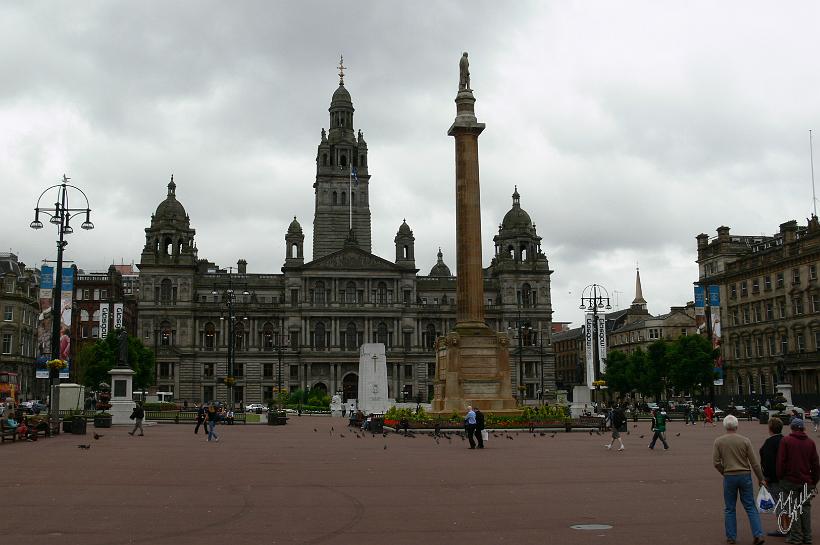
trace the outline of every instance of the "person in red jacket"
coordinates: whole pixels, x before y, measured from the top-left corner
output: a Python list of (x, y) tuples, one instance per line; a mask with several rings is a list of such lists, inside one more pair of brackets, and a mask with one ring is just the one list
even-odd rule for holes
[[(783, 494), (790, 495), (796, 503), (806, 486), (810, 491), (815, 488), (820, 478), (820, 462), (815, 443), (805, 433), (803, 419), (795, 418), (790, 422), (791, 433), (780, 441), (777, 457), (777, 477)], [(811, 528), (810, 495), (792, 521), (786, 542), (792, 544), (804, 544), (812, 542)]]
[(710, 424), (714, 427), (715, 425), (714, 420), (714, 410), (710, 402), (704, 409), (704, 428), (708, 422)]

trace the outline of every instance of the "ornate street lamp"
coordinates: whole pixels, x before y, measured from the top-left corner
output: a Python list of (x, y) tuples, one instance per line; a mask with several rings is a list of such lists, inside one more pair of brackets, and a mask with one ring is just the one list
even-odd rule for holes
[(523, 338), (525, 333), (527, 334), (531, 333), (533, 329), (528, 321), (523, 321), (521, 315), (521, 311), (519, 306), (517, 319), (515, 327), (508, 327), (508, 332), (511, 336), (514, 330), (517, 338), (519, 366), (518, 388), (519, 392), (518, 400), (522, 405), (526, 397), (526, 387), (524, 383), (523, 345)]
[(592, 316), (593, 362), (593, 369), (594, 375), (591, 382), (587, 376), (587, 381), (596, 385), (597, 390), (601, 383), (600, 374), (600, 360), (601, 356), (600, 352), (598, 314), (599, 310), (611, 310), (610, 298), (607, 290), (602, 285), (592, 284), (585, 287), (582, 292), (580, 308), (582, 310), (590, 309)]
[[(64, 237), (75, 232), (70, 224), (70, 219), (80, 214), (85, 214), (85, 219), (81, 225), (83, 230), (92, 230), (94, 226), (90, 219), (90, 206), (87, 196), (80, 188), (68, 183), (70, 179), (64, 173), (61, 183), (53, 185), (44, 190), (38, 198), (35, 209), (35, 218), (30, 224), (31, 229), (39, 230), (43, 228), (43, 224), (40, 220), (40, 213), (50, 218), (48, 222), (58, 227), (56, 274), (53, 290), (52, 309), (51, 360), (61, 360), (60, 347), (61, 305), (63, 255), (67, 242)], [(49, 366), (49, 388), (50, 414), (53, 428), (59, 429), (59, 395), (54, 395), (54, 386), (59, 384), (59, 366)], [(86, 206), (79, 208), (72, 207), (69, 203), (69, 189), (75, 190), (81, 194)], [(53, 207), (41, 207), (40, 202), (45, 194), (51, 190), (57, 190), (57, 197)]]
[[(224, 380), (227, 388), (227, 396), (226, 403), (229, 408), (233, 410), (233, 390), (236, 379), (234, 375), (235, 365), (236, 340), (235, 335), (236, 325), (238, 321), (247, 322), (248, 318), (244, 317), (240, 319), (236, 317), (236, 294), (233, 287), (232, 278), (232, 271), (233, 267), (229, 267), (228, 280), (228, 285), (224, 295), (224, 310), (219, 319), (223, 321), (227, 319), (228, 323), (227, 366), (227, 372)], [(247, 296), (251, 294), (245, 289), (242, 295)], [(214, 287), (212, 294), (217, 296), (218, 292)]]

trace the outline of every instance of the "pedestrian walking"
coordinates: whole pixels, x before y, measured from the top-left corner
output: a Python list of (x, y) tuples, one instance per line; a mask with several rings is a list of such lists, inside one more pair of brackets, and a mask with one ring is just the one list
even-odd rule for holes
[(754, 492), (751, 473), (753, 470), (760, 485), (765, 479), (749, 439), (737, 433), (738, 419), (732, 415), (727, 415), (722, 422), (726, 432), (714, 441), (713, 450), (713, 465), (723, 475), (724, 513), (724, 525), (727, 544), (735, 544), (737, 537), (736, 506), (738, 494), (741, 503), (748, 516), (754, 540), (754, 545), (764, 544), (762, 527), (759, 514), (755, 505)]
[(483, 413), (478, 409), (474, 409), (476, 422), (475, 431), (475, 437), (477, 441), (479, 450), (484, 448), (483, 435), (483, 431), (485, 428), (485, 419)]
[(138, 401), (130, 416), (135, 422), (134, 427), (128, 434), (133, 436), (139, 428), (139, 436), (143, 436), (144, 434), (143, 428), (144, 410), (141, 402)]
[(814, 432), (818, 432), (818, 425), (820, 425), (820, 409), (817, 408), (819, 407), (815, 407), (810, 410), (810, 415), (814, 428)]
[(653, 409), (652, 414), (652, 420), (651, 424), (653, 433), (653, 437), (649, 445), (649, 449), (654, 449), (657, 440), (660, 439), (664, 446), (664, 450), (668, 450), (669, 446), (666, 440), (666, 413), (662, 411), (658, 411), (657, 409)]
[(200, 404), (197, 409), (196, 420), (196, 424), (194, 432), (196, 435), (201, 425), (203, 427), (203, 431), (207, 433), (206, 410), (204, 404)]
[(714, 410), (711, 404), (712, 403), (708, 403), (704, 409), (704, 428), (707, 424), (711, 424), (714, 428), (715, 424), (713, 418), (714, 420)]
[[(814, 441), (805, 434), (805, 425), (803, 420), (799, 418), (793, 418), (790, 424), (791, 433), (781, 440), (777, 456), (777, 476), (779, 480), (781, 493), (793, 500), (792, 506), (794, 510), (801, 500), (798, 499), (805, 490), (814, 491), (820, 478), (820, 462)], [(811, 519), (811, 495), (807, 495), (800, 509), (793, 511), (790, 529), (786, 539), (786, 543), (795, 544), (812, 544)]]
[(214, 440), (218, 442), (219, 438), (215, 430), (215, 427), (220, 417), (214, 406), (210, 406), (207, 413), (208, 429), (207, 441)]
[[(764, 478), (764, 484), (772, 496), (776, 501), (781, 491), (777, 474), (777, 456), (780, 443), (783, 437), (782, 434), (783, 423), (778, 417), (771, 417), (768, 423), (769, 436), (764, 442), (759, 451), (762, 471)], [(767, 534), (773, 536), (781, 537), (784, 535), (776, 530)], [(777, 518), (781, 509), (777, 509), (774, 514)]]
[(474, 437), (476, 422), (476, 415), (471, 406), (467, 406), (467, 413), (465, 419), (465, 432), (470, 445), (469, 449), (474, 449), (476, 445), (475, 442)]
[(609, 444), (604, 447), (610, 450), (616, 439), (620, 445), (618, 451), (624, 451), (625, 447), (621, 438), (621, 429), (625, 426), (627, 421), (626, 416), (622, 407), (619, 406), (612, 410), (611, 423), (611, 434), (612, 438)]

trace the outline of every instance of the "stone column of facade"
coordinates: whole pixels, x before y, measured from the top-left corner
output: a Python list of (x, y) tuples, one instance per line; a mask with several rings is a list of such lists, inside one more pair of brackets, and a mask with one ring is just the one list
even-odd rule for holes
[(474, 109), (475, 99), (469, 84), (469, 71), (466, 52), (461, 61), (461, 83), (456, 99), (457, 115), (447, 134), (455, 138), (456, 188), (457, 318), (455, 331), (436, 341), (436, 373), (434, 385), (433, 413), (465, 412), (467, 405), (496, 413), (513, 412), (517, 410), (512, 393), (507, 334), (496, 333), (485, 324), (481, 236), (478, 137), (486, 126), (477, 121)]

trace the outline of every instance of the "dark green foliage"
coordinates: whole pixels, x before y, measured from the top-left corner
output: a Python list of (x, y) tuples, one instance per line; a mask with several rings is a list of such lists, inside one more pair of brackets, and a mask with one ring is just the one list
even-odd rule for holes
[(714, 363), (719, 351), (714, 349), (707, 338), (699, 335), (692, 335), (679, 338), (670, 348), (668, 356), (670, 371), (670, 379), (678, 390), (690, 392), (697, 388), (702, 388), (710, 386), (715, 377), (714, 370)]
[[(117, 335), (120, 330), (114, 330), (105, 339), (101, 339), (92, 345), (88, 345), (82, 349), (75, 359), (77, 370), (77, 380), (90, 389), (96, 389), (100, 383), (110, 381), (109, 371), (115, 366), (117, 361), (118, 341)], [(128, 340), (129, 367), (134, 370), (133, 386), (134, 390), (145, 390), (154, 383), (155, 357), (153, 351), (145, 347), (139, 338), (129, 335)]]

